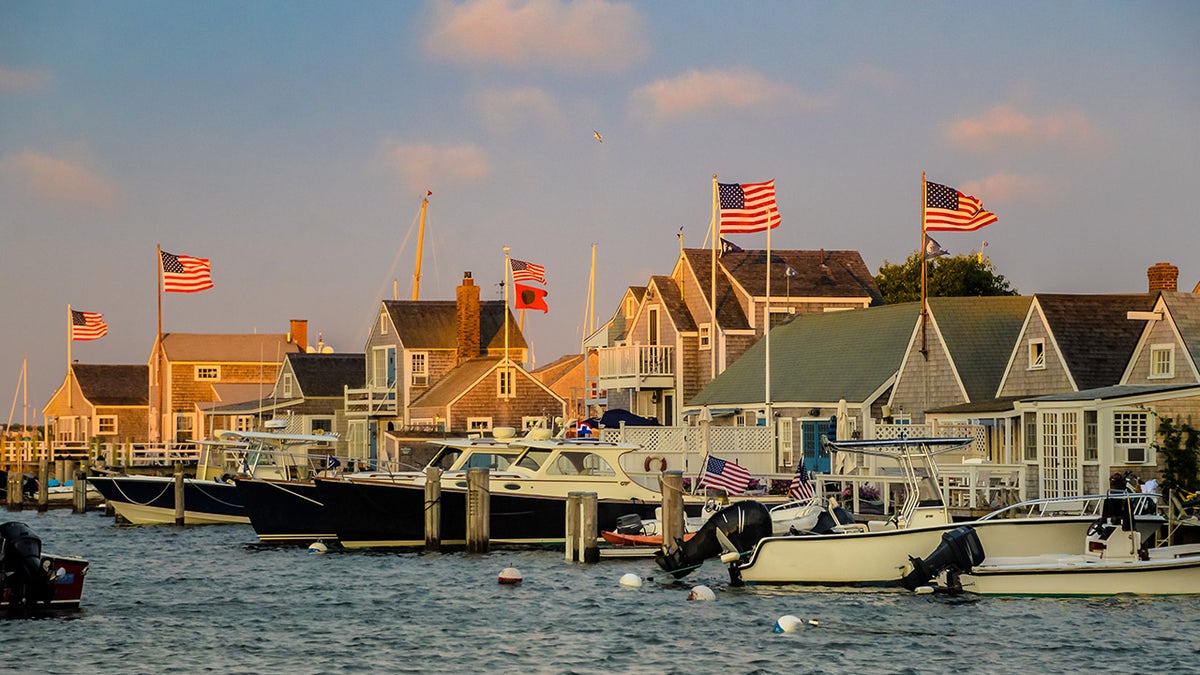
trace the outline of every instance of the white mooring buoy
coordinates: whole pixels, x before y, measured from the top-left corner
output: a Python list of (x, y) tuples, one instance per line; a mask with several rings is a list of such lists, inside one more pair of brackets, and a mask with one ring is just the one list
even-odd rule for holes
[(690, 602), (692, 600), (703, 601), (710, 601), (715, 600), (715, 594), (710, 588), (704, 585), (697, 585), (691, 589), (687, 598)]
[(521, 583), (523, 580), (523, 576), (519, 570), (511, 566), (503, 569), (498, 576), (498, 583), (508, 585)]
[(308, 549), (308, 553), (321, 554), (327, 553), (328, 548), (322, 541), (318, 541), (309, 545)]
[(624, 587), (633, 588), (641, 588), (643, 584), (641, 577), (636, 574), (630, 573), (625, 573), (619, 580), (619, 584)]
[(804, 622), (801, 618), (793, 615), (784, 615), (777, 620), (773, 628), (773, 632), (778, 633), (791, 633), (796, 631), (798, 627), (802, 626)]

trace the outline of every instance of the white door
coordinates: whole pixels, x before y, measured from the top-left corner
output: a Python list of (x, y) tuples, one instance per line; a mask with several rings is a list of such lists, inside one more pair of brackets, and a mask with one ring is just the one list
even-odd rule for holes
[(1040, 496), (1048, 498), (1078, 496), (1082, 488), (1082, 472), (1080, 460), (1078, 416), (1078, 412), (1040, 412)]

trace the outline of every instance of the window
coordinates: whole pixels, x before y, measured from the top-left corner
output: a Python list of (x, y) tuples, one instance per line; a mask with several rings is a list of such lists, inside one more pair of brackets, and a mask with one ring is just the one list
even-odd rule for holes
[(468, 431), (487, 431), (492, 429), (492, 417), (469, 417), (467, 420), (467, 427)]
[(291, 398), (293, 395), (293, 377), (291, 373), (284, 373), (282, 376), (282, 396), (285, 398)]
[(395, 381), (395, 347), (378, 347), (372, 350), (372, 381), (368, 384), (377, 388), (393, 388)]
[(1154, 379), (1166, 379), (1174, 377), (1174, 344), (1158, 344), (1151, 346), (1150, 355), (1150, 371), (1149, 378)]
[(711, 324), (707, 323), (703, 323), (699, 325), (699, 349), (709, 349), (711, 345)]
[(220, 379), (220, 366), (195, 366), (195, 381), (216, 381)]
[(427, 353), (423, 352), (414, 352), (409, 354), (411, 378), (410, 379), (411, 386), (428, 386), (427, 357)]
[(115, 435), (118, 433), (117, 426), (117, 416), (113, 415), (98, 415), (96, 418), (96, 435)]
[(388, 335), (388, 319), (386, 310), (381, 312), (379, 320), (379, 335)]
[(1028, 344), (1028, 369), (1032, 370), (1045, 368), (1045, 347), (1043, 338), (1042, 339), (1030, 340)]
[(659, 342), (659, 332), (658, 307), (650, 307), (647, 313), (647, 345), (657, 345)]
[(769, 323), (768, 330), (772, 329), (785, 322), (791, 317), (795, 310), (791, 308), (776, 309), (772, 308), (769, 315)]
[(513, 397), (513, 373), (510, 367), (497, 371), (497, 396), (503, 398)]
[(311, 420), (311, 433), (317, 435), (331, 434), (333, 430), (333, 418), (315, 418)]
[(635, 298), (631, 297), (627, 297), (625, 301), (624, 310), (624, 314), (625, 318), (632, 318), (636, 312), (637, 306), (637, 302)]
[(1097, 411), (1084, 411), (1084, 460), (1093, 462), (1098, 460), (1098, 434)]
[(234, 430), (239, 432), (254, 431), (255, 416), (248, 415), (242, 415), (233, 417), (233, 422)]
[(1115, 455), (1114, 461), (1118, 463), (1126, 463), (1131, 464), (1147, 462), (1149, 438), (1149, 416), (1147, 412), (1141, 411), (1130, 411), (1126, 412), (1115, 412), (1113, 416), (1113, 438)]
[(1037, 461), (1037, 433), (1036, 414), (1032, 412), (1027, 412), (1023, 414), (1024, 439), (1023, 448), (1023, 457), (1025, 461)]

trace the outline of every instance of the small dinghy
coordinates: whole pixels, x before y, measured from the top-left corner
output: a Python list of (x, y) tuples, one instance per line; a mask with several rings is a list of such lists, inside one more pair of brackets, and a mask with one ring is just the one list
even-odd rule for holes
[(11, 612), (57, 609), (77, 609), (80, 605), (84, 579), (88, 569), (88, 562), (80, 558), (43, 555), (41, 539), (23, 522), (8, 522), (0, 526), (0, 610)]

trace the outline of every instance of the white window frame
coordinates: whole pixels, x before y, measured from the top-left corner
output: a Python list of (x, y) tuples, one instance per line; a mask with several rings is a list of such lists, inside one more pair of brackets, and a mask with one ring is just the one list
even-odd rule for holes
[[(335, 419), (331, 416), (324, 416), (322, 417), (313, 417), (309, 419), (307, 424), (308, 428), (307, 432), (313, 435), (332, 434), (335, 429)], [(328, 430), (315, 426), (321, 423), (328, 423), (329, 428)]]
[(386, 310), (382, 310), (380, 315), (379, 324), (379, 335), (388, 335), (389, 333), (388, 327), (387, 312)]
[(196, 365), (194, 368), (194, 381), (204, 381), (209, 382), (221, 380), (221, 365)]
[(1150, 356), (1150, 371), (1148, 377), (1150, 379), (1170, 379), (1174, 377), (1175, 351), (1175, 344), (1165, 343), (1167, 344), (1157, 344), (1151, 345), (1149, 352)]
[(474, 431), (476, 432), (492, 430), (493, 418), (491, 417), (467, 417), (467, 428), (468, 432)]
[(255, 417), (252, 415), (239, 415), (232, 418), (234, 430), (239, 432), (254, 431), (255, 421)]
[(711, 348), (711, 323), (701, 323), (698, 328), (699, 333), (698, 344), (700, 350), (707, 350)]
[(637, 306), (637, 300), (632, 297), (627, 297), (625, 301), (624, 310), (624, 317), (627, 319), (631, 318), (636, 314)]
[(291, 398), (293, 395), (293, 387), (294, 383), (292, 373), (282, 373), (282, 396), (285, 398)]
[(1028, 340), (1028, 370), (1044, 370), (1046, 366), (1045, 361), (1046, 354), (1045, 347), (1045, 340), (1041, 338)]
[(116, 436), (118, 433), (118, 415), (97, 415), (95, 419), (95, 435), (100, 436)]
[(410, 386), (419, 387), (424, 387), (429, 385), (428, 365), (428, 352), (420, 351), (409, 352)]
[(1153, 436), (1152, 423), (1149, 412), (1144, 410), (1119, 410), (1113, 412), (1112, 441), (1113, 439), (1114, 464), (1125, 465), (1153, 463), (1151, 443)]
[(513, 369), (506, 367), (497, 370), (497, 398), (511, 398), (515, 396), (515, 388), (513, 385)]

